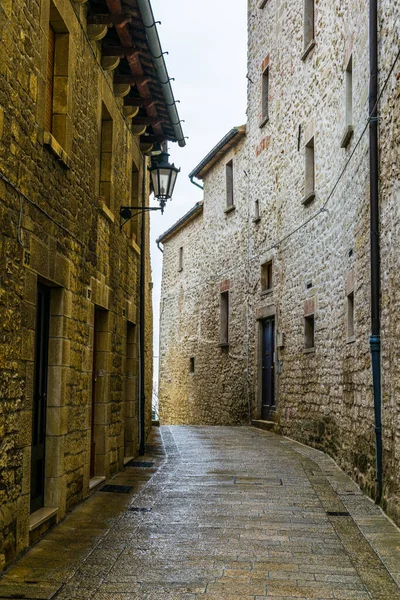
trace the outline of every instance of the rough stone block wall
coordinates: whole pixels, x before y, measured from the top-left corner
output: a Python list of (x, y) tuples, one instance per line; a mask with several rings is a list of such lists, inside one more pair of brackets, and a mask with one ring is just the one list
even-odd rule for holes
[[(200, 424), (239, 424), (247, 421), (249, 413), (245, 373), (246, 365), (246, 354), (242, 339), (246, 336), (246, 284), (245, 265), (246, 255), (238, 252), (245, 244), (247, 214), (246, 201), (246, 183), (243, 177), (244, 144), (242, 140), (235, 148), (227, 153), (205, 179), (204, 205), (203, 212), (164, 243), (163, 278), (161, 299), (159, 396), (160, 402), (160, 419), (163, 423)], [(220, 336), (220, 300), (221, 284), (228, 281), (230, 301), (229, 345), (222, 348)], [(233, 159), (234, 169), (234, 210), (225, 213), (226, 201), (225, 164)], [(179, 271), (179, 250), (183, 247), (183, 269)], [(190, 358), (194, 358), (194, 373), (190, 372)]]
[[(204, 177), (204, 218), (189, 224), (165, 241), (161, 328), (160, 405), (164, 422), (201, 423), (234, 423), (261, 416), (261, 320), (274, 315), (276, 328), (275, 368), (276, 428), (280, 432), (328, 452), (373, 497), (375, 493), (375, 442), (371, 363), (369, 343), (370, 322), (369, 144), (367, 138), (369, 71), (368, 2), (316, 0), (314, 43), (305, 48), (303, 37), (304, 4), (299, 0), (250, 0), (248, 16), (248, 118), (246, 142), (237, 150), (234, 186), (236, 210), (225, 214), (225, 164), (231, 159), (228, 152)], [(380, 196), (382, 275), (382, 355), (384, 508), (400, 523), (399, 422), (398, 330), (399, 312), (399, 184), (400, 80), (398, 62), (382, 95), (379, 108), (380, 148)], [(400, 0), (379, 2), (379, 81), (381, 90), (398, 52)], [(220, 283), (229, 279), (232, 341), (228, 351), (218, 348)], [(346, 142), (346, 70), (352, 56), (352, 135)], [(315, 197), (306, 197), (306, 157), (311, 145), (314, 153)], [(261, 264), (273, 260), (273, 288), (266, 294), (261, 288)], [(305, 348), (305, 316), (314, 313), (315, 348)], [(269, 65), (268, 120), (263, 119), (262, 100), (263, 73)], [(348, 332), (348, 295), (354, 293), (354, 334)], [(188, 247), (189, 267), (178, 273), (178, 250)], [(195, 356), (195, 374), (189, 374), (189, 356)]]
[[(98, 349), (105, 362), (97, 369), (95, 430), (97, 438), (96, 475), (108, 477), (122, 468), (124, 456), (124, 430), (126, 419), (130, 418), (132, 447), (137, 447), (138, 435), (135, 402), (127, 401), (137, 387), (137, 363), (132, 360), (127, 374), (127, 323), (138, 323), (138, 282), (139, 258), (137, 246), (119, 228), (119, 204), (129, 204), (132, 160), (141, 170), (142, 160), (138, 138), (132, 135), (130, 123), (122, 116), (123, 100), (112, 94), (112, 74), (103, 72), (98, 62), (99, 55), (95, 41), (90, 46), (84, 35), (86, 6), (67, 0), (55, 0), (54, 4), (69, 30), (70, 60), (69, 65), (68, 136), (63, 151), (47, 144), (44, 126), (45, 80), (47, 65), (47, 41), (50, 1), (0, 0), (0, 460), (0, 570), (29, 544), (33, 382), (37, 283), (45, 283), (51, 290), (49, 357), (46, 439), (45, 506), (58, 508), (57, 520), (89, 494), (90, 466), (94, 323), (95, 307), (108, 313), (108, 327)], [(99, 168), (101, 109), (102, 102), (106, 105), (114, 125), (113, 170), (113, 203), (108, 209), (99, 198)], [(146, 254), (146, 397), (146, 429), (151, 427), (152, 365), (152, 324), (150, 259)]]
[[(355, 146), (367, 122), (369, 74), (368, 53), (368, 5), (317, 0), (315, 4), (315, 46), (303, 60), (303, 2), (268, 2), (262, 10), (255, 0), (249, 4), (249, 89), (248, 138), (250, 185), (249, 203), (259, 198), (261, 221), (249, 232), (251, 288), (256, 285), (258, 264), (263, 261), (267, 248), (274, 261), (275, 284), (272, 296), (262, 302), (257, 294), (249, 297), (250, 312), (255, 318), (266, 301), (274, 307), (278, 332), (285, 333), (285, 346), (276, 350), (280, 373), (277, 377), (277, 424), (281, 432), (327, 451), (373, 496), (375, 489), (374, 419), (369, 341), (370, 327), (369, 196), (368, 130), (355, 151)], [(382, 256), (382, 304), (384, 460), (384, 493), (389, 513), (399, 519), (399, 438), (395, 367), (397, 360), (393, 345), (398, 291), (396, 260), (393, 251), (398, 233), (398, 132), (400, 111), (398, 107), (399, 83), (397, 66), (380, 104)], [(381, 86), (393, 63), (399, 31), (398, 19), (399, 2), (383, 2), (379, 5), (380, 33), (380, 80)], [(353, 135), (346, 149), (341, 147), (345, 123), (345, 71), (351, 54), (353, 58)], [(314, 140), (316, 198), (303, 206), (305, 172), (305, 146), (312, 136)], [(304, 302), (312, 297), (315, 304), (315, 352), (304, 352)], [(266, 55), (270, 55), (269, 121), (260, 128), (262, 65)], [(257, 326), (249, 340), (250, 368), (252, 372), (252, 400), (255, 414), (259, 409), (259, 391), (257, 383)], [(353, 340), (347, 337), (347, 297), (349, 280), (354, 282), (355, 334)], [(340, 183), (328, 201), (332, 188), (354, 149), (354, 154)], [(300, 230), (281, 243), (277, 243), (321, 210), (326, 208)]]

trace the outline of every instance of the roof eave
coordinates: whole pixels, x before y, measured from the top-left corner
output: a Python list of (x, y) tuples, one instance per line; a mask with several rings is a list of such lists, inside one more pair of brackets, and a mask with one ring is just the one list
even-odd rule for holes
[(235, 146), (246, 134), (246, 125), (232, 128), (218, 143), (204, 158), (189, 175), (190, 180), (194, 177), (202, 179), (207, 171), (220, 159), (230, 148)]

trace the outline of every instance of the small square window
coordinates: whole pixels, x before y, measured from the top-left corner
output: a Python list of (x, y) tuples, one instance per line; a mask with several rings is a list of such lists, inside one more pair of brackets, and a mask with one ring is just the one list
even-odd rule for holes
[(273, 286), (273, 265), (272, 260), (261, 265), (261, 291), (263, 292), (272, 290)]
[(314, 314), (305, 317), (304, 320), (305, 347), (306, 348), (314, 348), (315, 338), (314, 340), (315, 328), (315, 321)]

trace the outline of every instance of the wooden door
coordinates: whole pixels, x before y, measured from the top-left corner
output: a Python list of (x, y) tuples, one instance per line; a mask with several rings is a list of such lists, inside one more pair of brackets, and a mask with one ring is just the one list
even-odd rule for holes
[(45, 451), (47, 391), (48, 369), (49, 328), (50, 308), (50, 289), (39, 283), (37, 290), (35, 347), (34, 364), (34, 386), (32, 432), (31, 477), (31, 491), (30, 508), (31, 512), (38, 510), (44, 506)]
[(275, 404), (275, 392), (274, 369), (275, 341), (275, 321), (274, 317), (270, 317), (262, 322), (262, 359), (261, 363), (262, 373), (262, 419), (268, 420), (272, 419), (276, 407)]

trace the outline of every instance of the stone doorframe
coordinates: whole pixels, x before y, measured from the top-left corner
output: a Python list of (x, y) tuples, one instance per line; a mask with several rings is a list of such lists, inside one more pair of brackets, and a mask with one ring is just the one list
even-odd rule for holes
[[(256, 343), (255, 346), (256, 365), (255, 380), (255, 397), (256, 401), (255, 408), (255, 413), (252, 418), (261, 419), (262, 409), (262, 321), (270, 317), (275, 317), (275, 365), (276, 365), (277, 343), (276, 345), (277, 327), (277, 313), (275, 305), (269, 305), (271, 306), (259, 308), (256, 312), (255, 339)], [(276, 368), (275, 370), (275, 401), (278, 405), (278, 388), (278, 373)]]
[[(18, 502), (18, 519), (17, 554), (29, 545), (30, 536), (39, 527), (43, 527), (47, 520), (55, 518), (57, 522), (66, 515), (66, 480), (64, 460), (65, 436), (67, 432), (68, 410), (66, 403), (66, 393), (67, 379), (70, 362), (70, 342), (67, 338), (68, 321), (71, 317), (72, 307), (72, 294), (70, 290), (70, 261), (56, 251), (56, 240), (48, 235), (46, 243), (32, 236), (24, 241), (23, 263), (26, 268), (23, 297), (22, 352), (21, 357), (25, 364), (26, 374), (26, 409), (20, 415), (25, 425), (20, 428), (24, 430), (20, 445), (23, 455), (23, 476), (22, 492)], [(50, 288), (50, 312), (46, 431), (46, 449), (44, 499), (44, 508), (30, 515), (30, 468), (31, 460), (34, 363), (35, 351), (36, 311), (37, 285), (39, 281)]]

